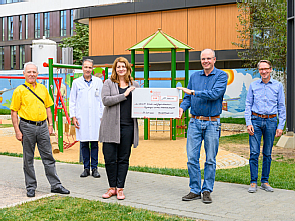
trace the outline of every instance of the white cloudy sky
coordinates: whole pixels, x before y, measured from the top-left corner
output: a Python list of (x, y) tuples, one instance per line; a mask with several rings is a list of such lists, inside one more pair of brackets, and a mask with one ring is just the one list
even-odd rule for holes
[(240, 94), (243, 86), (243, 84), (244, 82), (247, 90), (248, 90), (251, 83), (252, 82), (257, 80), (260, 78), (256, 78), (252, 79), (252, 75), (248, 73), (245, 75), (242, 73), (237, 72), (237, 70), (233, 69), (232, 69), (234, 73), (234, 79), (233, 83), (227, 86), (227, 89), (225, 94), (229, 96), (230, 98), (234, 98), (239, 97)]

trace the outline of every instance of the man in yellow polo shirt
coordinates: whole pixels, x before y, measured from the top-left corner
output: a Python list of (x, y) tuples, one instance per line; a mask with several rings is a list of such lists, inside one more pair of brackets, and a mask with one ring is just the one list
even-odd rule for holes
[[(17, 87), (13, 93), (12, 102), (10, 107), (12, 120), (17, 139), (22, 142), (23, 148), (23, 157), (25, 181), (28, 197), (35, 197), (35, 190), (37, 187), (37, 183), (33, 164), (34, 158), (35, 145), (37, 144), (39, 152), (43, 162), (47, 178), (51, 186), (51, 192), (55, 193), (68, 194), (71, 192), (63, 187), (56, 172), (55, 164), (55, 160), (53, 157), (49, 134), (53, 132), (52, 116), (50, 107), (54, 104), (45, 86), (36, 82), (38, 74), (37, 66), (33, 62), (29, 62), (24, 65), (25, 84)], [(20, 118), (20, 122), (18, 122), (18, 114)], [(48, 121), (49, 125), (47, 125), (46, 118)]]

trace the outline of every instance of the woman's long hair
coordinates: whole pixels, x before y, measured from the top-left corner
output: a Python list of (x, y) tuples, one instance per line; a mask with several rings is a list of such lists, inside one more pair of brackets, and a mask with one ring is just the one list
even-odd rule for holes
[(116, 71), (117, 63), (120, 62), (125, 63), (125, 68), (126, 66), (127, 71), (125, 75), (125, 81), (128, 85), (130, 81), (132, 86), (133, 83), (131, 82), (134, 80), (132, 76), (131, 77), (132, 68), (131, 70), (131, 65), (126, 58), (122, 57), (117, 57), (119, 58), (116, 58), (112, 66), (112, 73), (110, 79), (112, 81), (116, 83), (120, 84), (119, 79), (119, 77)]

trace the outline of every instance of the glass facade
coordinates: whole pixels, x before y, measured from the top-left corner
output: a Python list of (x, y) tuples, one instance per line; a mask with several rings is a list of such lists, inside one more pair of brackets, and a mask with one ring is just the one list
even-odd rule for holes
[(4, 29), (5, 25), (5, 20), (3, 16), (2, 21), (2, 41), (4, 41), (5, 37), (5, 27)]
[[(22, 70), (25, 62), (25, 60), (30, 60), (31, 53), (27, 47), (30, 41), (24, 39), (38, 39), (42, 38), (41, 33), (47, 38), (51, 38), (68, 37), (74, 35), (74, 22), (73, 20), (74, 10), (61, 10), (63, 11), (56, 11), (59, 12), (60, 20), (60, 29), (50, 31), (53, 25), (58, 26), (58, 23), (51, 23), (50, 19), (53, 20), (50, 16), (50, 13), (52, 17), (52, 12), (47, 12), (32, 14), (27, 14), (4, 17), (0, 17), (0, 21), (2, 26), (2, 40), (0, 39), (4, 44), (0, 46), (0, 70), (9, 69), (18, 69)], [(4, 56), (4, 49), (7, 54), (8, 55)], [(53, 22), (57, 20), (56, 18)]]
[(44, 13), (44, 21), (43, 25), (44, 29), (44, 36), (48, 37), (46, 38), (50, 37), (50, 13), (48, 12), (46, 13)]
[(10, 61), (11, 65), (11, 69), (16, 69), (16, 46), (10, 46), (11, 52), (11, 63)]
[(34, 24), (35, 28), (34, 26), (35, 30), (35, 38), (40, 38), (40, 13), (36, 13), (38, 14), (35, 14), (35, 22)]
[(60, 28), (61, 28), (60, 32), (60, 36), (66, 36), (66, 10), (62, 11), (60, 11)]
[(4, 47), (0, 47), (0, 70), (4, 70)]
[(25, 15), (25, 39), (29, 38), (28, 37), (28, 15)]
[(19, 18), (19, 38), (21, 41), (22, 37), (23, 23), (22, 20), (22, 15), (20, 15)]
[(19, 62), (20, 62), (19, 67), (20, 65), (20, 70), (24, 68), (25, 60), (25, 46), (24, 45), (20, 45), (19, 48), (20, 53), (19, 54), (20, 57)]
[(8, 22), (7, 24), (8, 30), (8, 40), (13, 40), (13, 17), (11, 16), (7, 18)]
[(70, 35), (73, 36), (74, 29), (73, 31), (74, 27), (74, 25), (73, 18), (74, 10), (72, 10), (74, 9), (70, 10), (71, 13), (70, 22), (71, 27), (70, 31)]
[(7, 4), (20, 2), (24, 2), (24, 0), (0, 0), (0, 5), (3, 4)]

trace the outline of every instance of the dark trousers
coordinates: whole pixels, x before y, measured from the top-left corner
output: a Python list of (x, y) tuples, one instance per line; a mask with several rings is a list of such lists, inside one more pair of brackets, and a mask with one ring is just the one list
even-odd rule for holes
[[(97, 168), (98, 162), (98, 141), (88, 141), (84, 142), (80, 142), (80, 146), (82, 153), (84, 168), (85, 169), (90, 169), (90, 157), (91, 159), (91, 169), (93, 169)], [(91, 144), (91, 148), (90, 150), (89, 143)]]
[(34, 154), (36, 143), (38, 148), (42, 161), (45, 170), (45, 174), (50, 184), (52, 189), (58, 188), (62, 185), (56, 171), (55, 163), (55, 159), (53, 157), (52, 151), (52, 147), (50, 142), (50, 138), (47, 124), (45, 123), (40, 126), (33, 125), (21, 120), (20, 121), (19, 127), (23, 135), (23, 139), (22, 143), (23, 147), (23, 167), (24, 171), (26, 188), (27, 190), (31, 189), (35, 190), (37, 187), (37, 182), (35, 174), (34, 165)]
[(103, 152), (104, 156), (105, 164), (109, 185), (111, 187), (124, 188), (124, 186), (128, 170), (129, 164), (129, 159), (131, 151), (131, 147), (133, 143), (134, 129), (133, 125), (131, 126), (122, 126), (121, 124), (120, 131), (120, 144), (115, 143), (111, 143), (103, 142)]

